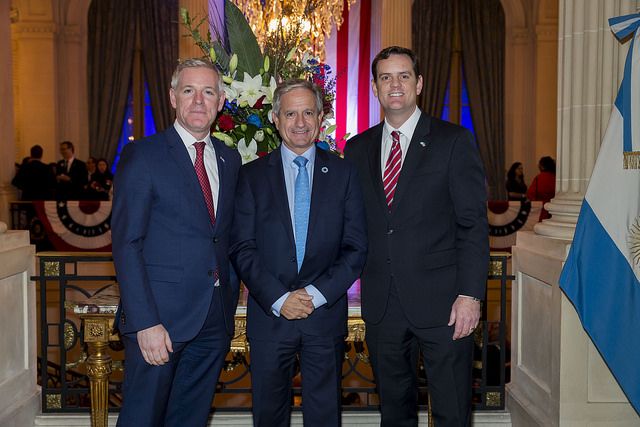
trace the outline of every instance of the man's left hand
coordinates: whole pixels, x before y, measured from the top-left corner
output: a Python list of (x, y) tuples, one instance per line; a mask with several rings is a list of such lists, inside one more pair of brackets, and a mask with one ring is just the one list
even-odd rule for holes
[(452, 338), (455, 340), (471, 335), (478, 324), (480, 317), (480, 302), (471, 298), (466, 298), (459, 295), (452, 306), (448, 327), (449, 326), (455, 325), (454, 333)]

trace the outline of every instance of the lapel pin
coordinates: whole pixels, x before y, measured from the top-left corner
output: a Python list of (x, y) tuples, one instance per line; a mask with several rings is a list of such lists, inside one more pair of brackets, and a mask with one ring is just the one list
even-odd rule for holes
[(426, 143), (424, 141), (420, 141), (419, 143), (423, 148), (426, 147)]
[(325, 166), (321, 168), (321, 172), (326, 174), (328, 171), (329, 170), (328, 167)]
[(221, 161), (221, 162), (225, 163), (225, 159), (221, 156), (219, 157)]

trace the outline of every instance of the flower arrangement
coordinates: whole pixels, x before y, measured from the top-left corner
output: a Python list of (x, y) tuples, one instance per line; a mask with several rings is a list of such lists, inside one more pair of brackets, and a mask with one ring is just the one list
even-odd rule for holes
[(225, 104), (214, 126), (213, 135), (229, 146), (237, 149), (245, 164), (275, 149), (280, 145), (281, 139), (273, 122), (272, 113), (273, 94), (279, 82), (291, 78), (301, 78), (311, 80), (321, 89), (324, 99), (323, 111), (324, 115), (317, 146), (339, 154), (335, 140), (331, 135), (337, 127), (330, 122), (333, 117), (332, 105), (335, 95), (335, 81), (330, 68), (308, 53), (307, 45), (308, 41), (300, 38), (300, 29), (295, 24), (285, 28), (280, 27), (267, 37), (263, 53), (254, 34), (241, 11), (229, 0), (225, 0), (225, 18), (228, 34), (228, 48), (221, 40), (220, 34), (216, 34), (213, 41), (209, 30), (205, 39), (198, 29), (206, 19), (195, 22), (186, 9), (181, 9), (181, 18), (190, 35), (208, 59), (218, 66), (222, 74), (226, 99)]

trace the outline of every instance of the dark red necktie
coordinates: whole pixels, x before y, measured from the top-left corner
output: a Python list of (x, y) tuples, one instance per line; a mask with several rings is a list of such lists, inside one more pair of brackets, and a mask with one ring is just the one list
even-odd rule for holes
[(402, 154), (399, 137), (401, 135), (396, 131), (391, 132), (392, 141), (392, 146), (385, 167), (383, 178), (384, 191), (388, 208), (391, 209), (401, 167), (402, 159)]
[(199, 141), (194, 144), (196, 151), (196, 156), (194, 164), (195, 169), (203, 194), (212, 224), (215, 224), (215, 212), (213, 198), (209, 179), (204, 164), (204, 155), (205, 141)]

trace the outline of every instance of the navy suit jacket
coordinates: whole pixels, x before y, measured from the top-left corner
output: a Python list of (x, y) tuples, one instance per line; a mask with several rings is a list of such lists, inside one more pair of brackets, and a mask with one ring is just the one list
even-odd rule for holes
[(220, 180), (215, 226), (211, 224), (201, 188), (188, 152), (175, 129), (172, 125), (166, 131), (125, 146), (115, 175), (112, 220), (113, 255), (120, 289), (123, 315), (119, 319), (118, 327), (122, 333), (132, 333), (161, 323), (165, 327), (173, 341), (184, 342), (196, 336), (205, 321), (214, 290), (214, 271), (218, 269), (225, 320), (228, 333), (233, 334), (234, 316), (238, 298), (238, 284), (231, 281), (228, 254), (229, 231), (232, 219), (234, 198), (240, 161), (238, 153), (213, 138)]
[[(297, 328), (306, 334), (320, 336), (338, 336), (346, 333), (347, 306), (346, 291), (358, 277), (365, 262), (367, 241), (363, 201), (355, 166), (328, 152), (317, 149), (315, 162), (305, 257), (298, 273), (295, 244), (288, 203), (280, 149), (267, 155), (242, 167), (239, 178), (232, 235), (231, 258), (240, 277), (249, 289), (247, 329), (248, 337), (275, 340), (292, 336), (293, 329)], [(271, 311), (272, 304), (286, 292), (302, 288), (312, 283), (326, 298), (327, 303), (317, 309), (306, 319), (292, 321), (274, 315)]]
[(345, 147), (345, 158), (356, 163), (361, 178), (368, 222), (369, 254), (361, 279), (363, 318), (373, 324), (382, 321), (386, 308), (390, 285), (393, 279), (401, 303), (408, 320), (419, 328), (447, 326), (452, 305), (459, 294), (484, 299), (489, 256), (485, 177), (478, 150), (471, 133), (464, 128), (434, 118), (422, 113), (416, 127), (401, 169), (391, 211), (387, 206), (382, 184), (381, 145), (384, 121), (350, 140)]

